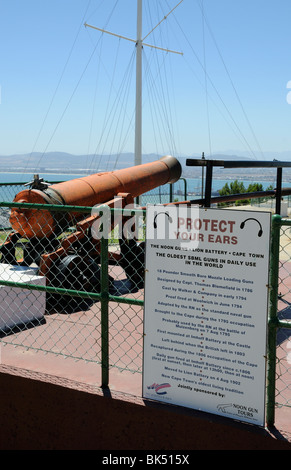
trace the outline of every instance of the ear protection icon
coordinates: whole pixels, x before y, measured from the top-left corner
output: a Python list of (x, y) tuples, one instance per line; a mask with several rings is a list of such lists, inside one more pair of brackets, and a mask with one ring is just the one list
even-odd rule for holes
[(252, 220), (256, 221), (259, 225), (260, 228), (258, 233), (258, 237), (261, 237), (263, 233), (262, 226), (261, 224), (257, 219), (253, 218), (247, 218), (246, 220), (241, 223), (240, 228), (243, 229), (245, 225), (246, 222), (250, 220)]
[(168, 216), (169, 221), (171, 222), (173, 221), (171, 216), (170, 216), (168, 212), (161, 212), (155, 215), (153, 225), (155, 229), (157, 228), (157, 224), (156, 220), (158, 215), (163, 214), (167, 216)]

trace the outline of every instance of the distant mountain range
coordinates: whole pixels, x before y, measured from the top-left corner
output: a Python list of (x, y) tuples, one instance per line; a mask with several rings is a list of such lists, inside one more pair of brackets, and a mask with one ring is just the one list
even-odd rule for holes
[[(38, 152), (34, 152), (30, 154), (20, 154), (5, 156), (0, 156), (0, 171), (5, 172), (18, 172), (33, 173), (38, 172), (39, 174), (48, 173), (61, 173), (59, 174), (70, 173), (74, 174), (81, 173), (94, 173), (102, 171), (110, 171), (134, 166), (134, 153), (124, 153), (120, 155), (75, 155), (68, 153), (55, 151), (43, 154)], [(186, 160), (190, 158), (197, 159), (201, 159), (201, 155), (194, 154), (190, 156), (183, 155), (178, 157), (183, 169), (183, 176), (191, 176), (197, 173), (201, 173), (201, 168), (186, 166)], [(247, 157), (228, 153), (211, 155), (211, 159), (222, 160), (254, 160)], [(291, 161), (291, 153), (286, 152), (274, 155), (271, 152), (264, 156), (266, 161), (275, 159), (283, 161)], [(142, 162), (146, 163), (154, 161), (162, 157), (162, 155), (152, 154), (147, 154), (142, 156)], [(228, 170), (222, 170), (224, 173)]]
[[(134, 153), (124, 153), (120, 155), (105, 155), (101, 156), (97, 155), (77, 155), (61, 152), (49, 152), (44, 154), (35, 152), (30, 154), (21, 154), (4, 156), (0, 156), (0, 171), (22, 171), (33, 172), (37, 171), (42, 172), (70, 172), (74, 173), (80, 171), (90, 171), (94, 172), (103, 171), (110, 171), (114, 169), (119, 169), (134, 166)], [(162, 157), (162, 155), (152, 154), (147, 154), (142, 157), (143, 163), (152, 162)], [(226, 160), (233, 159), (245, 159), (245, 157), (238, 157), (234, 155), (213, 155), (212, 159)], [(194, 156), (186, 156), (178, 157), (183, 169), (186, 170), (186, 158), (202, 158), (198, 155)]]

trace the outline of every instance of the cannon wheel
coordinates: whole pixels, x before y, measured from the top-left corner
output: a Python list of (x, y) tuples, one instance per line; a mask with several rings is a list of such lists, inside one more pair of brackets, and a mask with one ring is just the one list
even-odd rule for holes
[[(100, 266), (92, 259), (85, 259), (75, 253), (74, 255), (68, 255), (57, 262), (51, 270), (50, 275), (50, 286), (63, 289), (92, 292), (100, 292)], [(60, 311), (64, 311), (67, 313), (71, 313), (82, 308), (86, 310), (93, 301), (89, 299), (83, 299), (77, 296), (65, 295), (57, 293), (47, 293), (46, 300), (46, 308), (47, 312)]]
[(69, 289), (86, 291), (90, 292), (93, 288), (95, 292), (100, 290), (100, 267), (93, 259), (85, 259), (77, 254), (68, 255), (58, 262), (53, 270), (53, 278), (51, 281), (54, 286)]

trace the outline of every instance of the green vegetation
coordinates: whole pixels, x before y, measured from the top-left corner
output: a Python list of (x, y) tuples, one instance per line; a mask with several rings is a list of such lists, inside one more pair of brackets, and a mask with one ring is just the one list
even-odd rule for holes
[[(225, 196), (239, 194), (257, 192), (264, 190), (262, 183), (253, 183), (249, 184), (248, 188), (245, 187), (243, 182), (240, 182), (237, 180), (228, 184), (227, 182), (220, 191), (219, 189), (219, 196)], [(246, 199), (242, 200), (238, 200), (234, 202), (235, 206), (250, 204), (251, 199)], [(217, 205), (221, 207), (233, 205), (233, 202), (222, 202)], [(266, 200), (266, 198), (258, 198), (257, 201), (262, 202)], [(272, 190), (274, 186), (270, 185), (266, 190)]]

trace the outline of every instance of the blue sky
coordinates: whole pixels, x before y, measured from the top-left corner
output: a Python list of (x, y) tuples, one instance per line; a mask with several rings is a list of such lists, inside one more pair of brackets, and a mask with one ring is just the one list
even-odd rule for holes
[[(143, 47), (143, 153), (171, 153), (175, 155), (209, 155), (226, 152), (258, 159), (278, 158), (291, 159), (291, 100), (286, 97), (291, 88), (291, 0), (184, 0), (145, 41), (151, 44), (183, 52), (183, 56)], [(137, 0), (0, 0), (0, 79), (1, 93), (0, 116), (0, 155), (23, 153), (61, 151), (75, 154), (129, 152), (134, 151), (135, 59), (135, 44), (84, 27), (84, 22), (135, 39)], [(143, 37), (178, 4), (180, 0), (143, 0)]]

